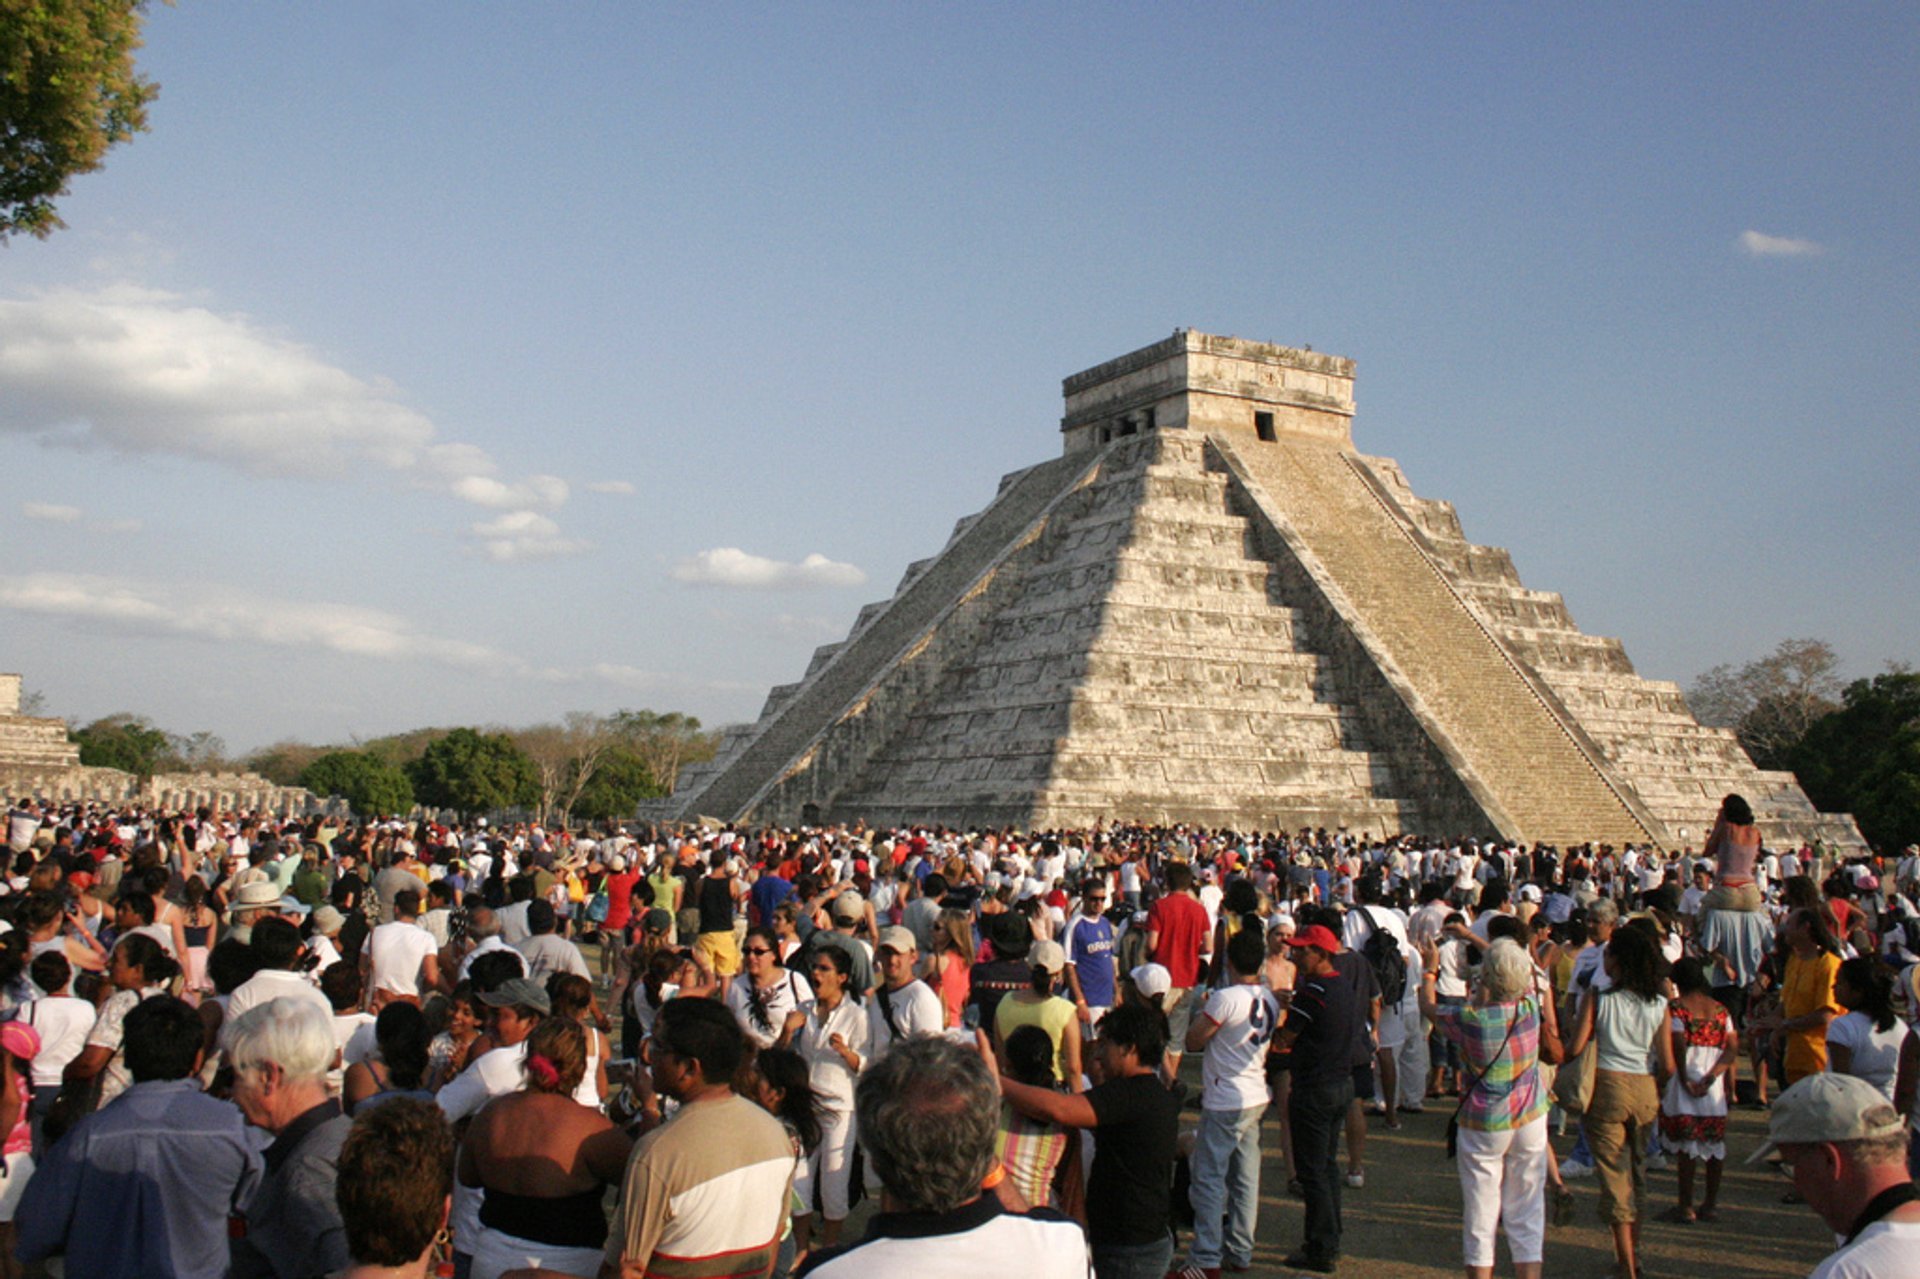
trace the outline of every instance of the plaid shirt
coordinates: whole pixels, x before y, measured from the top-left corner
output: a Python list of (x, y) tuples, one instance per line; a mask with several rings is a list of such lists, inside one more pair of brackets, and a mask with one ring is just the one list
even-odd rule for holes
[(1464, 1065), (1478, 1080), (1460, 1106), (1460, 1126), (1482, 1131), (1504, 1131), (1520, 1128), (1545, 1114), (1550, 1101), (1541, 1085), (1537, 1064), (1540, 1021), (1534, 1000), (1525, 997), (1516, 1003), (1481, 1007), (1471, 1004), (1441, 1005), (1433, 1021), (1437, 1029), (1461, 1049)]

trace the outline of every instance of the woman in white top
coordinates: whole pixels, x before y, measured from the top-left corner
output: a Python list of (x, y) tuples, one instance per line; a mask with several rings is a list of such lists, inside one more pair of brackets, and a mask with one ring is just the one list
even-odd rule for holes
[(64, 1073), (65, 1082), (78, 1082), (102, 1076), (98, 1106), (105, 1106), (132, 1083), (121, 1050), (125, 1016), (146, 997), (168, 993), (168, 985), (181, 974), (179, 966), (150, 935), (135, 932), (118, 941), (109, 960), (109, 975), (116, 992), (104, 1002), (83, 1051), (69, 1063)]
[(1920, 1051), (1920, 1038), (1899, 1020), (1894, 1008), (1892, 974), (1872, 958), (1858, 957), (1842, 961), (1834, 982), (1835, 1001), (1850, 1011), (1830, 1022), (1826, 1030), (1827, 1067), (1832, 1073), (1852, 1075), (1872, 1084), (1897, 1105), (1896, 1090), (1903, 1071), (1909, 1081), (1906, 1114), (1911, 1118), (1914, 1070)]
[(778, 963), (778, 941), (770, 928), (756, 927), (747, 930), (743, 950), (744, 971), (727, 981), (723, 1000), (756, 1050), (771, 1047), (780, 1036), (790, 1013), (808, 1008), (812, 1002), (812, 988), (804, 977)]
[[(835, 946), (821, 946), (814, 957), (812, 974), (816, 995), (812, 1012), (796, 1010), (788, 1015), (777, 1047), (792, 1047), (808, 1064), (810, 1082), (820, 1103), (821, 1138), (794, 1187), (803, 1204), (811, 1208), (814, 1188), (817, 1183), (823, 1222), (821, 1237), (823, 1246), (835, 1245), (848, 1210), (851, 1163), (856, 1137), (854, 1106), (855, 1081), (866, 1064), (870, 1033), (868, 1012), (847, 992), (853, 964), (847, 952)], [(811, 1233), (811, 1212), (795, 1216), (796, 1257), (807, 1254)]]

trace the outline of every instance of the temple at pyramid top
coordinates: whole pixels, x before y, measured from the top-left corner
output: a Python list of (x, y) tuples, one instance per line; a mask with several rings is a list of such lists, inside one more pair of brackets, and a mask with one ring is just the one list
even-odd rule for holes
[(943, 822), (955, 826), (1080, 827), (1103, 818), (1269, 830), (1308, 826), (1559, 843), (1699, 845), (1724, 793), (1744, 793), (1770, 839), (1861, 843), (1851, 819), (1816, 812), (1790, 774), (1757, 770), (1730, 732), (1698, 725), (1674, 684), (1640, 678), (1617, 640), (1581, 633), (1559, 595), (1525, 587), (1505, 550), (1469, 542), (1451, 505), (1418, 496), (1392, 459), (1358, 453), (1351, 438), (1353, 362), (1337, 356), (1184, 330), (1065, 380), (1061, 455), (1005, 477), (990, 504), (959, 523), (938, 553), (909, 565), (893, 597), (864, 607), (846, 640), (817, 649), (799, 681), (773, 689), (757, 722), (729, 731), (714, 761), (684, 773), (674, 798), (677, 816), (769, 821)]
[(1305, 350), (1182, 329), (1166, 339), (1064, 379), (1065, 412), (1061, 425), (1066, 453), (1093, 449), (1148, 429), (1187, 429), (1224, 436), (1269, 440), (1278, 434), (1306, 437), (1351, 447), (1353, 361)]

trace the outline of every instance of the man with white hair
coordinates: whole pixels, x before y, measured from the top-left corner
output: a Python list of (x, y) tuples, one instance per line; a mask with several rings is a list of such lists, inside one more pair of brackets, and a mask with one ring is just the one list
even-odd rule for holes
[(1811, 1272), (1810, 1279), (1920, 1279), (1920, 1194), (1907, 1170), (1907, 1124), (1877, 1087), (1855, 1076), (1823, 1072), (1803, 1078), (1777, 1096), (1769, 1114), (1769, 1142), (1746, 1160), (1752, 1164), (1777, 1148), (1783, 1165), (1790, 1170), (1797, 1193), (1843, 1241), (1840, 1247)]
[(276, 998), (242, 1014), (226, 1031), (226, 1053), (235, 1070), (232, 1099), (250, 1123), (275, 1135), (264, 1153), (266, 1174), (256, 1195), (244, 1210), (244, 1231), (232, 1238), (232, 1276), (242, 1279), (303, 1279), (332, 1273), (350, 1264), (344, 1228), (335, 1200), (336, 1168), (340, 1149), (352, 1124), (328, 1089), (327, 1075), (337, 1050), (331, 1022), (309, 1003)]

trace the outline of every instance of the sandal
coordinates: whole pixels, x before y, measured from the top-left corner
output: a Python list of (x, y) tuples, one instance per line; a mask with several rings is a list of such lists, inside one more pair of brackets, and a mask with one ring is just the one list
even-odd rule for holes
[(1695, 1211), (1695, 1220), (1704, 1223), (1711, 1223), (1717, 1221), (1717, 1208), (1703, 1206)]
[(1691, 1207), (1684, 1207), (1680, 1205), (1675, 1205), (1658, 1215), (1658, 1220), (1675, 1224), (1693, 1224), (1697, 1219), (1697, 1215)]

